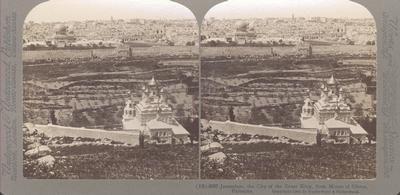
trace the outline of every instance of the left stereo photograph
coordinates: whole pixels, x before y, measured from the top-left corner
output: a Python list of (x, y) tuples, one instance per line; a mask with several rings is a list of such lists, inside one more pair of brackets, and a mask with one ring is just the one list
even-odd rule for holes
[(198, 27), (195, 17), (186, 7), (175, 2), (163, 0), (115, 0), (111, 2), (106, 0), (52, 0), (38, 5), (27, 15), (23, 28), (23, 128), (23, 173), (25, 178), (32, 179), (141, 179), (145, 180), (168, 179), (199, 179), (199, 108), (199, 60)]

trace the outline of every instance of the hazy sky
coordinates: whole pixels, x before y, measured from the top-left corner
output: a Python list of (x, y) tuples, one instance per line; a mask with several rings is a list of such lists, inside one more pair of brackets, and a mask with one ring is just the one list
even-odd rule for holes
[(372, 18), (372, 16), (366, 8), (358, 4), (348, 0), (230, 0), (215, 6), (207, 13), (206, 18), (212, 17), (221, 18), (251, 18), (256, 17), (260, 18), (269, 17), (291, 17), (293, 13), (297, 17), (312, 17), (316, 16), (338, 18)]
[[(50, 0), (35, 7), (27, 16), (26, 21), (45, 22), (80, 20), (110, 19), (112, 15), (114, 19), (150, 18), (155, 19), (195, 19), (190, 10), (180, 4), (166, 0)], [(207, 14), (206, 18), (212, 17), (221, 18), (248, 18), (257, 17), (261, 18), (268, 17), (291, 17), (292, 13), (297, 17), (313, 17), (311, 16), (350, 18), (373, 18), (368, 10), (359, 4), (346, 0), (230, 0), (214, 6)]]
[(195, 19), (189, 9), (177, 3), (167, 0), (51, 0), (40, 4), (31, 10), (25, 21), (46, 22), (81, 20), (90, 20), (105, 19), (109, 20), (112, 15), (114, 19), (150, 18), (153, 19), (160, 19), (164, 18), (169, 19)]

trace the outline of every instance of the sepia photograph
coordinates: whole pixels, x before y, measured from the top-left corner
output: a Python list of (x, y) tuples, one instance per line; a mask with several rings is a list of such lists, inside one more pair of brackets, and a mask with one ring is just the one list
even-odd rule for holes
[(199, 175), (199, 59), (198, 26), (194, 15), (185, 7), (175, 2), (162, 0), (74, 0), (52, 0), (39, 4), (30, 11), (23, 26), (23, 176), (29, 179), (142, 179), (146, 180), (167, 179), (197, 179)]
[(101, 195), (120, 194), (172, 194), (251, 194), (276, 195), (293, 194), (355, 195), (400, 194), (400, 155), (400, 132), (398, 126), (400, 108), (398, 87), (400, 80), (399, 0), (109, 0), (0, 0), (0, 194), (97, 194)]
[(322, 179), (376, 179), (376, 72), (377, 68), (376, 25), (373, 17), (369, 11), (361, 5), (350, 1), (336, 0), (331, 1), (315, 0), (304, 0), (300, 1), (282, 0), (248, 1), (230, 0), (212, 7), (205, 17), (201, 26), (201, 79), (200, 86), (201, 90), (200, 129), (201, 171), (200, 175), (202, 179)]

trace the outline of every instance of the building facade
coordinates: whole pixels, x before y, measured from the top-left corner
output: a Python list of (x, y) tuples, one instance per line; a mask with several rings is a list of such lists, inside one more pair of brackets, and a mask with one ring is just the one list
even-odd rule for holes
[(142, 96), (140, 102), (135, 102), (130, 99), (127, 100), (124, 108), (122, 123), (124, 131), (135, 131), (142, 132), (150, 139), (158, 143), (184, 143), (189, 141), (189, 133), (173, 116), (173, 111), (166, 101), (166, 94), (163, 87), (161, 87), (159, 83), (153, 77), (142, 89)]
[(321, 86), (320, 92), (321, 91), (319, 100), (313, 101), (308, 97), (305, 98), (300, 118), (301, 124), (301, 128), (308, 129), (313, 129), (322, 134), (323, 139), (329, 139), (336, 143), (361, 143), (366, 142), (368, 133), (352, 118), (352, 110), (349, 105), (345, 102), (344, 93), (338, 82), (333, 75)]

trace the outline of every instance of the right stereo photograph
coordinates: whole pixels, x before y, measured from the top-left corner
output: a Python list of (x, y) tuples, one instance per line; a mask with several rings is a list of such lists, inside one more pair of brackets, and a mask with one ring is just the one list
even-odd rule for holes
[(361, 5), (347, 0), (303, 0), (299, 1), (287, 0), (229, 0), (210, 9), (202, 23), (200, 48), (201, 62), (201, 130), (200, 134), (201, 148), (201, 179), (210, 179), (376, 179), (376, 72), (377, 66), (376, 25), (373, 17), (367, 9)]

